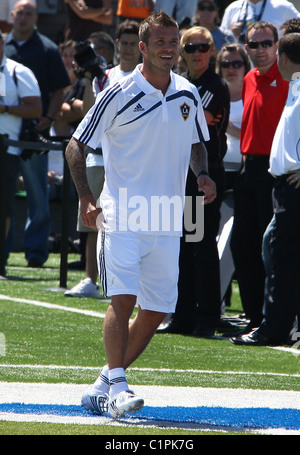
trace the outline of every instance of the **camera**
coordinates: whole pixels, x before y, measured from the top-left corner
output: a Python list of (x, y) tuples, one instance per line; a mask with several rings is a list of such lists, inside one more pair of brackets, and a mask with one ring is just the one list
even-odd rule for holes
[(241, 33), (238, 39), (238, 42), (241, 44), (245, 44), (246, 40), (245, 38), (246, 34), (245, 33)]
[(83, 78), (86, 72), (91, 73), (92, 77), (96, 77), (101, 80), (105, 74), (105, 70), (107, 66), (106, 60), (101, 56), (97, 55), (94, 49), (92, 44), (88, 41), (84, 41), (77, 44), (76, 49), (76, 54), (74, 55), (74, 59), (77, 64), (79, 68), (74, 70), (74, 72), (79, 79)]

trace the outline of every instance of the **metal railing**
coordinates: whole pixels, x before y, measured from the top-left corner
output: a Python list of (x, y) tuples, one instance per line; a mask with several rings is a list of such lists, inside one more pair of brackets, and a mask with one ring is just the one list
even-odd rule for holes
[(5, 233), (6, 227), (6, 166), (6, 153), (8, 146), (14, 146), (23, 149), (29, 149), (33, 151), (50, 150), (61, 150), (64, 158), (63, 177), (62, 208), (61, 242), (60, 249), (60, 275), (59, 280), (61, 288), (67, 288), (67, 271), (68, 249), (68, 231), (69, 209), (70, 206), (69, 201), (71, 178), (69, 168), (65, 156), (65, 152), (69, 139), (59, 138), (55, 138), (55, 143), (49, 140), (45, 143), (32, 142), (26, 141), (17, 141), (9, 139), (7, 135), (0, 135), (0, 276), (5, 276), (6, 254), (6, 237)]

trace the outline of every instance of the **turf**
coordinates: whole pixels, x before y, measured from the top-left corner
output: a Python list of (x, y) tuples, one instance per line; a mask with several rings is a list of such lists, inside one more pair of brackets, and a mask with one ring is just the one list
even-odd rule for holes
[[(70, 298), (64, 297), (64, 290), (59, 288), (59, 255), (52, 254), (43, 269), (28, 269), (22, 253), (14, 253), (9, 258), (7, 271), (8, 279), (0, 281), (0, 294), (9, 297), (10, 300), (0, 299), (0, 332), (5, 336), (5, 355), (0, 355), (0, 381), (19, 382), (42, 382), (91, 383), (97, 376), (97, 369), (106, 362), (103, 347), (103, 318), (38, 306), (13, 299), (33, 300), (80, 310), (92, 310), (104, 314), (109, 303), (105, 300)], [(264, 347), (257, 348), (236, 346), (223, 339), (204, 339), (187, 336), (166, 334), (162, 335), (157, 334), (146, 350), (128, 372), (128, 382), (143, 385), (195, 386), (285, 390), (300, 390), (299, 377), (300, 370), (299, 357), (288, 352), (284, 352)], [(5, 422), (0, 422), (0, 434), (82, 434), (104, 434), (108, 430), (120, 435), (124, 430), (106, 427), (101, 429), (92, 426)], [(232, 315), (242, 313), (237, 285), (234, 283), (231, 308), (227, 308), (226, 313)], [(84, 272), (68, 271), (68, 287), (71, 287), (84, 277)], [(153, 434), (154, 429), (130, 429), (135, 434)], [(60, 369), (42, 368), (38, 366), (57, 365), (64, 367)], [(167, 434), (165, 430), (155, 430), (159, 434)], [(76, 259), (76, 255), (70, 255), (69, 261)], [(181, 435), (182, 430), (172, 430)]]
[[(86, 435), (109, 436), (116, 435), (116, 428), (114, 427), (91, 425), (78, 425), (74, 424), (70, 425), (66, 424), (54, 424), (34, 423), (28, 422), (24, 423), (4, 422), (0, 422), (0, 435), (41, 435), (45, 436), (62, 435)], [(137, 428), (118, 427), (118, 436), (148, 436), (149, 434), (153, 436), (178, 436), (183, 435), (193, 438), (199, 436), (210, 435), (214, 436), (221, 435), (225, 435), (224, 431), (212, 431), (169, 429), (150, 428), (152, 430), (139, 428), (137, 432)], [(244, 435), (246, 434), (238, 431), (233, 433), (235, 435)]]

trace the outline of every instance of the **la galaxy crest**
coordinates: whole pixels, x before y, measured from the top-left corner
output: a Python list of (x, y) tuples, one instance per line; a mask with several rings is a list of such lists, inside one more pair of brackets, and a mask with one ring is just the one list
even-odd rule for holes
[(184, 120), (185, 122), (188, 118), (190, 113), (190, 109), (191, 109), (189, 105), (185, 102), (180, 106), (181, 113)]

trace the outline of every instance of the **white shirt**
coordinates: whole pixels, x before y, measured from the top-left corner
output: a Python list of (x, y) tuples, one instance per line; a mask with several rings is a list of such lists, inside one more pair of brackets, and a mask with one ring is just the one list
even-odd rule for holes
[[(182, 77), (170, 72), (171, 81), (165, 96), (145, 79), (138, 66), (130, 75), (104, 90), (97, 97), (95, 104), (77, 128), (73, 137), (95, 149), (101, 141), (102, 145), (105, 173), (105, 183), (100, 199), (100, 203), (108, 229), (126, 229), (128, 219), (137, 207), (128, 207), (132, 204), (145, 203), (149, 209), (155, 197), (169, 199), (176, 198), (181, 204), (180, 224), (181, 224), (185, 193), (186, 176), (189, 165), (192, 144), (209, 140), (209, 134), (197, 88)], [(155, 231), (143, 226), (142, 232), (151, 234)], [(168, 231), (169, 235), (181, 235), (181, 226), (179, 231)], [(122, 201), (127, 200), (121, 205), (120, 193), (122, 189)], [(163, 233), (160, 227), (155, 233)]]
[[(226, 132), (227, 140), (227, 150), (226, 154), (224, 158), (224, 163), (241, 163), (242, 157), (240, 149), (240, 139), (227, 133)], [(230, 115), (229, 119), (233, 125), (240, 129), (242, 120), (243, 110), (243, 103), (242, 99), (237, 101), (230, 101)], [(226, 164), (225, 166), (226, 170), (227, 170)]]
[[(127, 76), (127, 75), (131, 74), (132, 71), (127, 72), (123, 71), (120, 69), (120, 65), (114, 66), (116, 67), (111, 68), (106, 71), (106, 78), (103, 84), (102, 90), (106, 88), (107, 86), (112, 84), (118, 81), (122, 78)], [(93, 90), (95, 95), (95, 99), (100, 92), (101, 90), (96, 77), (93, 81)]]
[[(93, 90), (95, 97), (103, 90), (110, 85), (113, 84), (131, 73), (131, 71), (127, 72), (121, 70), (119, 65), (118, 65), (106, 71), (106, 78), (103, 84), (103, 87), (100, 88), (98, 81), (98, 78), (94, 78), (93, 83)], [(88, 153), (86, 161), (86, 166), (88, 167), (103, 166), (103, 156), (98, 154)], [(99, 147), (102, 145), (100, 143)]]
[[(260, 20), (271, 22), (279, 31), (282, 24), (288, 20), (298, 17), (300, 19), (300, 13), (291, 2), (284, 0), (267, 0), (264, 11)], [(237, 0), (228, 5), (224, 13), (221, 25), (221, 28), (230, 29), (231, 31), (231, 26), (236, 23), (244, 20), (247, 4), (248, 2), (248, 15), (246, 19), (251, 21), (253, 18), (253, 14), (258, 17), (262, 10), (263, 4), (263, 0), (256, 3), (245, 0)]]
[(300, 169), (300, 88), (300, 77), (294, 81), (290, 82), (288, 98), (276, 131), (273, 141), (270, 157), (270, 171), (273, 176), (279, 176), (294, 170)]
[[(28, 68), (4, 56), (0, 68), (3, 67), (3, 73), (5, 80), (5, 95), (0, 97), (0, 103), (9, 106), (19, 105), (22, 98), (30, 96), (40, 97), (41, 95), (38, 83), (32, 71)], [(21, 128), (22, 121), (21, 117), (15, 116), (8, 113), (0, 114), (0, 134), (7, 134), (10, 139), (14, 140), (18, 140), (19, 135)], [(9, 146), (6, 152), (15, 155), (20, 155), (22, 151), (18, 148)], [(14, 69), (16, 73), (18, 87), (14, 82), (13, 77)]]

